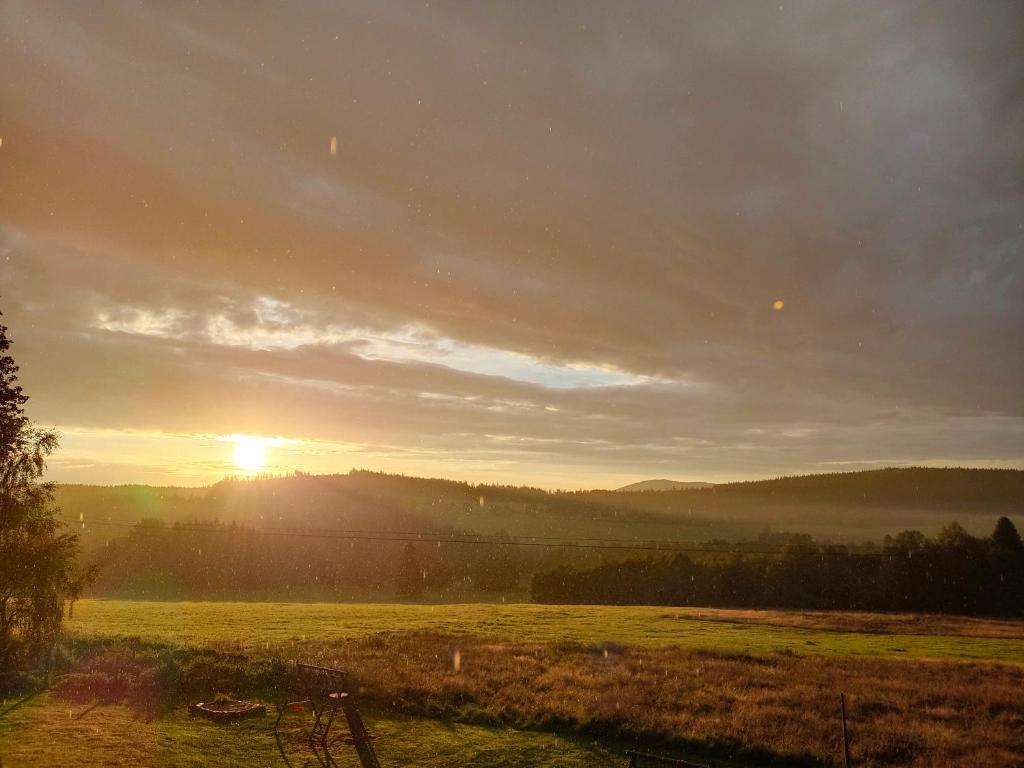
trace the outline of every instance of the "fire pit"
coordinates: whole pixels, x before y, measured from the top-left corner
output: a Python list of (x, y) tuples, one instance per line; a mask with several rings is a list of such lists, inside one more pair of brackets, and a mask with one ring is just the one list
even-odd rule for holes
[(266, 709), (264, 705), (248, 701), (236, 700), (224, 695), (219, 695), (208, 702), (201, 702), (189, 705), (188, 710), (194, 715), (200, 715), (216, 721), (228, 721), (251, 717), (262, 717), (266, 715)]

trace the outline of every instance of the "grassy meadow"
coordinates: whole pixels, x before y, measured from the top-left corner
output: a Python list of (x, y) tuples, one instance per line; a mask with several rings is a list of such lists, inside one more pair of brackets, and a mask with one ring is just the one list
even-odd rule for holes
[[(1024, 621), (985, 622), (977, 619), (956, 619), (937, 626), (925, 617), (892, 615), (885, 623), (862, 618), (871, 614), (734, 611), (654, 607), (558, 606), (527, 604), (398, 604), (167, 602), (83, 600), (76, 605), (67, 630), (76, 635), (100, 638), (134, 637), (177, 644), (231, 646), (244, 650), (285, 643), (327, 643), (394, 631), (428, 631), (484, 637), (513, 642), (573, 642), (596, 645), (611, 643), (642, 647), (672, 647), (736, 654), (794, 653), (799, 654), (991, 661), (1024, 664)], [(975, 636), (985, 627), (1001, 627), (1002, 636)], [(847, 628), (844, 632), (833, 628), (833, 623)]]
[[(84, 599), (67, 625), (65, 677), (56, 676), (48, 692), (0, 705), (0, 755), (4, 768), (45, 764), (151, 766), (284, 765), (267, 719), (227, 726), (187, 718), (185, 703), (218, 693), (278, 702), (280, 675), (299, 659), (350, 670), (350, 691), (357, 696), (384, 766), (622, 766), (628, 746), (716, 761), (721, 765), (833, 766), (842, 756), (837, 695), (847, 694), (854, 764), (881, 766), (985, 765), (995, 768), (1024, 765), (1024, 621), (917, 615), (668, 608), (470, 604), (455, 605), (133, 602)], [(285, 744), (289, 766), (313, 765), (311, 756), (294, 740)], [(339, 766), (355, 765), (352, 756), (341, 752)]]

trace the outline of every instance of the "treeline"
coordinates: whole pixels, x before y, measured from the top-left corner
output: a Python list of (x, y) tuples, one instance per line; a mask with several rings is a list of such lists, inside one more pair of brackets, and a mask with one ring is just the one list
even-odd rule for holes
[(534, 575), (530, 594), (535, 602), (567, 604), (635, 604), (724, 607), (933, 612), (980, 615), (1024, 616), (1024, 546), (1014, 524), (1005, 516), (999, 520), (991, 537), (977, 539), (955, 522), (942, 530), (933, 540), (914, 530), (886, 537), (881, 546), (867, 546), (853, 550), (842, 546), (816, 544), (809, 536), (796, 536), (777, 554), (704, 555), (699, 562), (683, 554), (660, 558), (630, 559), (586, 569), (561, 567)]
[(267, 532), (236, 524), (173, 523), (147, 519), (89, 553), (89, 561), (99, 572), (89, 595), (152, 599), (241, 600), (345, 600), (396, 596), (441, 599), (479, 595), (524, 597), (523, 575), (538, 566), (528, 553), (498, 538), (492, 544), (469, 546), (429, 540), (413, 544), (357, 534), (347, 538), (304, 532)]

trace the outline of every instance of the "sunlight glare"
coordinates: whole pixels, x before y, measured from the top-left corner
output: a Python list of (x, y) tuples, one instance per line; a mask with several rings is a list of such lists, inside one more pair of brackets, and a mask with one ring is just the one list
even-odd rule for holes
[(257, 439), (241, 439), (236, 446), (233, 455), (234, 463), (238, 468), (251, 473), (264, 467), (266, 462), (265, 451), (263, 443)]

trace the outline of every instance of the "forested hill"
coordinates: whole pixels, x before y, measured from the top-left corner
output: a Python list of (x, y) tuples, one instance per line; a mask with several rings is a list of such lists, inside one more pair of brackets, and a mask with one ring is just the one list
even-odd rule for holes
[(961, 509), (969, 513), (986, 507), (1001, 506), (1024, 508), (1024, 471), (1002, 469), (928, 468), (911, 467), (840, 473), (793, 476), (767, 480), (720, 484), (711, 489), (716, 496), (739, 499), (759, 498), (800, 503), (843, 504)]
[(246, 480), (225, 480), (207, 488), (191, 489), (138, 486), (58, 486), (57, 498), (66, 518), (76, 523), (85, 518), (84, 539), (108, 539), (122, 532), (117, 526), (89, 526), (89, 522), (155, 519), (167, 522), (218, 521), (257, 527), (323, 527), (376, 530), (504, 532), (519, 536), (605, 537), (647, 539), (678, 539), (741, 538), (755, 535), (766, 526), (842, 539), (877, 536), (896, 528), (914, 528), (934, 532), (955, 519), (971, 530), (983, 533), (999, 515), (1019, 516), (1024, 510), (1024, 471), (1004, 470), (908, 468), (805, 476), (719, 485), (711, 488), (644, 492), (601, 491), (547, 492), (536, 488), (486, 485), (356, 471), (341, 475), (315, 476), (304, 475)]
[[(765, 480), (721, 484), (705, 489), (673, 490), (630, 494), (630, 507), (651, 514), (679, 514), (683, 511), (695, 519), (712, 520), (718, 525), (759, 523), (826, 536), (860, 535), (877, 536), (879, 530), (896, 526), (934, 532), (954, 518), (973, 531), (981, 534), (993, 518), (1003, 515), (1013, 517), (1024, 513), (1024, 470), (995, 469), (931, 468), (912, 467), (787, 477)], [(584, 494), (614, 504), (626, 494), (594, 491)]]

